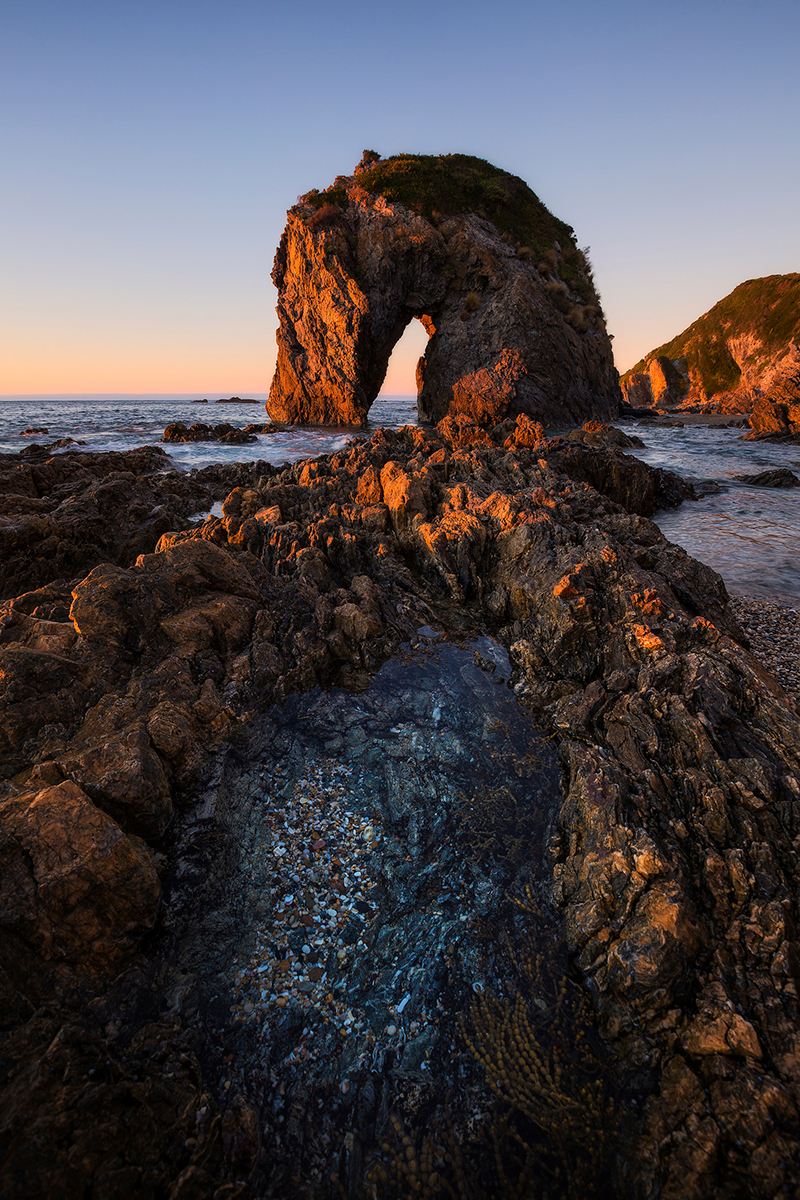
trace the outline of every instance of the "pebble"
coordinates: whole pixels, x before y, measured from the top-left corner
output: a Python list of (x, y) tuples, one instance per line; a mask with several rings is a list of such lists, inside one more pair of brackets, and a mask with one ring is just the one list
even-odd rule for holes
[(800, 610), (788, 604), (751, 598), (731, 597), (731, 609), (750, 640), (752, 653), (774, 676), (796, 703), (800, 703)]
[[(367, 951), (361, 935), (345, 950), (342, 934), (347, 926), (352, 937), (354, 922), (360, 935), (375, 917), (375, 908), (364, 901), (375, 884), (370, 862), (381, 835), (374, 819), (365, 821), (362, 796), (351, 785), (352, 769), (332, 760), (320, 760), (286, 792), (264, 790), (263, 842), (257, 853), (271, 863), (266, 873), (275, 877), (275, 894), (258, 928), (255, 945), (245, 966), (241, 952), (234, 976), (232, 1018), (236, 1022), (260, 1021), (265, 1013), (292, 1005), (333, 1023), (342, 1037), (348, 1036), (357, 1019), (347, 1005), (332, 995), (335, 974), (354, 956)], [(287, 934), (292, 930), (304, 930), (306, 938), (297, 951), (289, 948)], [(303, 1045), (292, 1052), (291, 1059), (314, 1057), (313, 1045)], [(283, 890), (291, 883), (292, 892)]]

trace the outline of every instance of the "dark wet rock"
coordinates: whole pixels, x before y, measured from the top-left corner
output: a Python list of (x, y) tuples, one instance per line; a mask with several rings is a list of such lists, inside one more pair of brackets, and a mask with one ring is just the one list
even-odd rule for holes
[(747, 484), (772, 488), (792, 488), (800, 486), (800, 478), (787, 468), (776, 468), (750, 475), (736, 475), (736, 479)]
[(62, 961), (81, 966), (93, 974), (104, 974), (112, 963), (127, 955), (154, 923), (159, 897), (158, 879), (145, 843), (126, 836), (109, 815), (96, 807), (79, 787), (69, 781), (0, 800), (0, 823), (4, 835), (1, 906), (4, 934), (21, 940), (46, 961)]
[(620, 398), (610, 343), (588, 263), (576, 244), (573, 231), (550, 214), (523, 181), (468, 155), (447, 156), (398, 156), (349, 177), (339, 177), (331, 190), (306, 194), (290, 212), (272, 272), (279, 295), (278, 357), (267, 408), (273, 420), (297, 423), (362, 426), (383, 382), (392, 349), (411, 320), (418, 316), (431, 338), (417, 369), (420, 418), (434, 423), (449, 415), (466, 414), (489, 426), (522, 412), (550, 424), (615, 416)]
[(234, 486), (267, 477), (274, 468), (264, 463), (217, 465), (189, 472), (171, 470), (172, 462), (161, 447), (150, 446), (127, 452), (42, 454), (39, 460), (21, 462), (17, 455), (0, 455), (0, 496), (3, 510), (0, 519), (0, 599), (43, 587), (55, 579), (73, 580), (102, 561), (130, 565), (138, 555), (152, 551), (163, 532), (186, 526), (197, 512), (207, 511)]
[(588, 421), (579, 429), (574, 430), (567, 435), (570, 440), (580, 442), (587, 445), (602, 446), (611, 446), (622, 449), (634, 447), (644, 447), (645, 443), (635, 435), (630, 435), (613, 426), (596, 421)]
[(35, 458), (39, 459), (48, 457), (53, 451), (64, 450), (74, 446), (83, 446), (87, 444), (82, 441), (78, 441), (69, 437), (66, 437), (46, 444), (42, 443), (33, 443), (25, 447), (19, 451), (20, 458), (27, 459)]
[[(82, 1146), (80, 1188), (102, 1194), (107, 1162), (126, 1172), (131, 1144), (154, 1194), (212, 1195), (255, 1172), (253, 1194), (283, 1196), (297, 1175), (311, 1197), (335, 1197), (332, 1169), (354, 1182), (397, 1111), (415, 1139), (444, 1115), (446, 1092), (469, 1097), (454, 1116), (460, 1134), (488, 1103), (480, 1072), (457, 1038), (475, 982), (520, 989), (514, 947), (529, 931), (550, 958), (563, 927), (573, 981), (591, 1000), (605, 1048), (604, 1077), (627, 1099), (615, 1170), (622, 1195), (771, 1198), (798, 1185), (797, 903), (800, 824), (800, 719), (790, 699), (750, 655), (719, 576), (665, 539), (644, 513), (680, 496), (680, 482), (616, 450), (544, 435), (535, 421), (515, 420), (487, 431), (465, 417), (432, 429), (385, 430), (333, 454), (276, 471), (254, 464), (223, 502), (222, 517), (163, 533), (155, 553), (98, 565), (83, 579), (54, 579), (3, 604), (3, 852), (9, 865), (0, 907), (6, 1042), (16, 1058), (1, 1100), (14, 1152), (4, 1165), (3, 1191), (58, 1192), (66, 1140)], [(272, 890), (306, 903), (277, 861), (261, 859), (257, 834), (298, 775), (311, 742), (316, 752), (382, 775), (372, 790), (379, 890), (354, 911), (341, 949), (354, 966), (329, 992), (394, 1005), (355, 1033), (321, 1029), (322, 1054), (313, 1054), (302, 992), (254, 1023), (234, 993), (253, 981), (230, 974), (246, 938), (232, 882), (258, 866), (243, 912), (273, 915)], [(384, 703), (391, 726), (370, 709), (369, 681), (424, 625), (463, 634), (488, 631), (508, 650), (515, 690), (550, 736), (563, 770), (562, 794), (550, 796), (548, 835), (524, 839), (481, 818), (466, 827), (430, 788), (423, 748), (469, 771), (470, 743), (482, 736), (474, 710), (401, 675)], [(141, 1088), (108, 1092), (119, 1121), (82, 1123), (97, 1099), (91, 1071), (111, 1069), (130, 1048), (140, 1082), (142, 1055), (167, 1064)], [(420, 960), (420, 991), (402, 987), (419, 913), (420, 947), (454, 913), (466, 932)], [(50, 1073), (43, 1018), (71, 1030), (97, 1015), (70, 1072), (60, 1058)], [(310, 831), (302, 850), (329, 858), (333, 898), (348, 887), (331, 830)], [(305, 906), (275, 949), (300, 963), (312, 914)], [(528, 872), (547, 920), (498, 896)], [(466, 648), (466, 694), (503, 689)], [(15, 458), (13, 496), (42, 501), (33, 466)], [(437, 1016), (427, 1032), (404, 1024), (404, 994)], [(220, 1140), (207, 1143), (186, 1124), (204, 1108)], [(301, 716), (321, 697), (322, 723), (306, 736)], [(523, 993), (549, 1006), (530, 977)], [(337, 707), (335, 685), (358, 693)], [(326, 957), (303, 966), (335, 973)]]
[(718, 480), (711, 479), (693, 480), (692, 486), (696, 497), (699, 498), (706, 495), (715, 495), (720, 493), (724, 489)]
[[(110, 1041), (102, 1022), (111, 1015), (98, 1006), (98, 1012), (73, 1014), (66, 1021), (44, 1011), (6, 1039), (0, 1050), (0, 1064), (9, 1082), (2, 1116), (4, 1196), (43, 1197), (87, 1195), (200, 1197), (213, 1195), (221, 1178), (246, 1178), (252, 1168), (257, 1143), (252, 1134), (253, 1116), (242, 1101), (230, 1103), (224, 1122), (214, 1101), (200, 1089), (200, 1067), (193, 1050), (192, 1037), (171, 1021), (154, 1021)], [(244, 1184), (230, 1183), (224, 1194), (234, 1200), (245, 1192)], [(250, 1128), (249, 1158), (245, 1149)]]
[(168, 443), (173, 442), (215, 442), (223, 444), (238, 445), (253, 443), (257, 440), (253, 434), (241, 429), (234, 427), (227, 423), (222, 423), (212, 426), (202, 423), (195, 423), (189, 427), (181, 422), (173, 422), (165, 428), (162, 441)]
[(20, 432), (20, 436), (28, 436), (47, 435), (50, 431), (45, 427), (39, 427), (31, 426)]
[(257, 404), (261, 403), (257, 400), (252, 398), (243, 398), (237, 396), (233, 397), (216, 399), (216, 403), (229, 403), (231, 404), (236, 403)]
[(640, 418), (649, 419), (657, 416), (656, 411), (648, 405), (642, 406), (633, 406), (623, 400), (620, 406), (619, 413), (620, 419), (631, 418)]
[(646, 516), (651, 516), (658, 510), (677, 506), (693, 495), (691, 486), (673, 473), (662, 468), (652, 468), (632, 456), (619, 453), (611, 453), (587, 442), (581, 443), (569, 438), (553, 438), (540, 447), (546, 461), (575, 480), (581, 480), (628, 510)]

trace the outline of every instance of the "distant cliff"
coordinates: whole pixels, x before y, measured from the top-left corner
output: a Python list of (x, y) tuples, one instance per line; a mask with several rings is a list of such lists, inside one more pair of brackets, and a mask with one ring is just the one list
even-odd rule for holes
[(635, 406), (671, 407), (680, 404), (697, 404), (725, 411), (746, 412), (776, 389), (796, 388), (800, 397), (800, 274), (794, 273), (750, 280), (741, 284), (673, 340), (655, 349), (620, 378), (625, 400)]
[(290, 210), (272, 274), (279, 293), (278, 359), (267, 408), (273, 420), (312, 424), (363, 425), (383, 382), (390, 354), (410, 320), (418, 317), (431, 337), (417, 370), (419, 416), (435, 423), (447, 415), (464, 414), (490, 425), (522, 412), (547, 424), (573, 424), (594, 416), (606, 420), (617, 413), (620, 396), (610, 341), (588, 263), (570, 227), (552, 215), (523, 181), (475, 157), (402, 155), (385, 160), (367, 151), (352, 176), (339, 176), (327, 191), (310, 191)]

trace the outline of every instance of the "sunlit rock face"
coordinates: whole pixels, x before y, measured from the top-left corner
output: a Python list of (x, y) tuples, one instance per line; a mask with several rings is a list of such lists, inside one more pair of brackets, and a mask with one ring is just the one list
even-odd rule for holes
[(391, 352), (410, 320), (418, 317), (431, 339), (416, 369), (420, 418), (435, 422), (447, 415), (466, 414), (488, 425), (522, 412), (548, 424), (564, 424), (592, 417), (609, 418), (618, 411), (619, 389), (610, 342), (586, 257), (577, 247), (572, 229), (551, 215), (523, 181), (468, 155), (367, 158), (353, 176), (341, 177), (325, 192), (310, 191), (290, 210), (272, 274), (279, 293), (278, 359), (267, 408), (274, 421), (362, 426), (384, 380)]

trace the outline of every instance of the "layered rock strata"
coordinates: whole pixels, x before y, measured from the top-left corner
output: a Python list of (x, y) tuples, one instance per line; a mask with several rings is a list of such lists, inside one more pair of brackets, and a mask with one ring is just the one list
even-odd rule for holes
[(750, 432), (744, 436), (752, 440), (766, 440), (796, 442), (800, 439), (800, 369), (792, 373), (788, 374), (757, 399), (750, 415)]
[[(291, 209), (275, 260), (273, 280), (278, 290), (278, 357), (267, 408), (273, 420), (310, 424), (362, 426), (383, 382), (392, 350), (411, 319), (419, 318), (431, 338), (417, 369), (419, 415), (434, 423), (448, 414), (468, 414), (483, 424), (494, 424), (521, 411), (550, 425), (566, 425), (592, 416), (607, 419), (617, 413), (619, 394), (610, 343), (586, 259), (577, 248), (571, 228), (553, 218), (523, 182), (473, 158), (457, 155), (444, 157), (402, 156), (338, 179), (328, 191), (308, 193)], [(520, 210), (515, 232), (540, 246), (523, 245), (502, 227), (503, 218)], [(464, 191), (452, 196), (452, 177), (465, 177)], [(419, 191), (407, 194), (410, 172), (419, 174)], [(462, 208), (472, 197), (476, 211)]]
[[(256, 1096), (229, 1087), (209, 1051), (204, 1015), (188, 1007), (179, 977), (159, 991), (157, 911), (163, 885), (223, 889), (224, 871), (197, 785), (222, 746), (244, 746), (251, 715), (292, 694), (347, 680), (358, 687), (420, 625), (491, 631), (509, 649), (519, 690), (552, 731), (564, 769), (564, 798), (550, 838), (547, 894), (562, 919), (576, 975), (590, 995), (622, 1089), (623, 1136), (615, 1169), (621, 1194), (651, 1197), (770, 1197), (796, 1188), (800, 1049), (797, 1038), (797, 840), (800, 833), (800, 720), (789, 699), (749, 655), (718, 576), (669, 543), (644, 515), (686, 494), (679, 481), (613, 450), (544, 436), (524, 416), (488, 432), (464, 417), (450, 417), (435, 430), (387, 431), (231, 491), (220, 518), (161, 537), (157, 551), (19, 596), (3, 605), (4, 744), (2, 937), (3, 951), (5, 1193), (9, 1195), (159, 1193), (174, 1197), (216, 1195), (268, 1194), (269, 1161), (258, 1159), (259, 1107), (283, 1089), (279, 1075)], [(328, 1165), (306, 1195), (335, 1196), (330, 1170), (352, 1151), (361, 1113), (377, 1138), (389, 1112), (373, 1106), (378, 1083), (402, 1105), (391, 1057), (356, 1082), (352, 1102), (319, 1141), (319, 1101), (347, 1090), (333, 1057), (325, 1092), (295, 1089), (288, 1125), (270, 1148)], [(455, 1088), (458, 1078), (449, 1042), (437, 1060)], [(194, 860), (184, 845), (193, 828)]]

